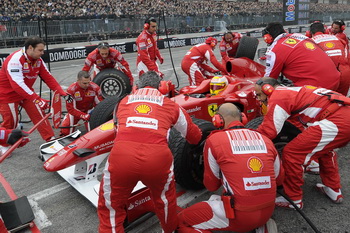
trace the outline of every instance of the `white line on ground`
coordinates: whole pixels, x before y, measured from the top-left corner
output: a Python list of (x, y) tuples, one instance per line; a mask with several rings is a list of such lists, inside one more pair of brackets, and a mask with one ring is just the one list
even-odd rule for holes
[(44, 212), (39, 206), (37, 201), (41, 199), (42, 199), (66, 189), (70, 187), (71, 186), (67, 183), (65, 182), (50, 188), (41, 191), (32, 195), (28, 196), (28, 199), (32, 207), (35, 216), (35, 220), (34, 221), (37, 226), (40, 230), (52, 225), (51, 221), (49, 220), (47, 216)]

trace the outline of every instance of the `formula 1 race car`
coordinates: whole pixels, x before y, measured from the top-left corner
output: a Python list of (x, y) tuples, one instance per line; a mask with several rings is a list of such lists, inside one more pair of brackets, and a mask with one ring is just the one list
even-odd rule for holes
[[(118, 119), (112, 119), (117, 104), (123, 97), (109, 97), (96, 106), (91, 115), (90, 124), (92, 130), (81, 136), (79, 131), (67, 136), (41, 145), (40, 150), (42, 159), (46, 161), (43, 166), (47, 171), (57, 172), (68, 182), (96, 206), (98, 197), (99, 185), (100, 166), (108, 155), (112, 147), (115, 136), (114, 122)], [(168, 89), (167, 95), (181, 106), (193, 117), (193, 121), (200, 127), (205, 137), (209, 135), (211, 131), (215, 129), (211, 122), (212, 117), (220, 105), (224, 103), (233, 103), (251, 120), (261, 115), (260, 110), (260, 104), (254, 97), (254, 83), (263, 76), (265, 67), (249, 58), (241, 57), (230, 60), (226, 65), (228, 85), (225, 90), (216, 95), (210, 95), (210, 80), (205, 80), (198, 86), (187, 86), (176, 92), (174, 86), (170, 81), (166, 81)], [(169, 146), (174, 156), (174, 169), (176, 182), (186, 189), (198, 190), (203, 188), (203, 170), (202, 155), (204, 142), (195, 147), (187, 143), (174, 128), (170, 133)], [(150, 201), (149, 190), (140, 182), (135, 188), (132, 195), (129, 199), (128, 216), (128, 221), (133, 221), (145, 213), (152, 210), (153, 206)], [(252, 37), (246, 40), (254, 43), (254, 47), (241, 42), (239, 50), (243, 51), (253, 47), (255, 54), (258, 41)]]

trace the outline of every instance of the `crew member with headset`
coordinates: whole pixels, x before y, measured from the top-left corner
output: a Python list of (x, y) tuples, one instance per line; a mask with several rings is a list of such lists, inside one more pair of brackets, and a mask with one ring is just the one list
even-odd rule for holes
[[(286, 145), (283, 150), (282, 157), (282, 162), (285, 172), (285, 178), (283, 184), (285, 194), (299, 207), (303, 208), (303, 194), (301, 188), (304, 182), (303, 177), (305, 167), (309, 164), (312, 159), (318, 159), (320, 166), (320, 175), (322, 182), (316, 184), (317, 189), (324, 193), (335, 203), (340, 203), (344, 200), (341, 191), (340, 179), (335, 149), (345, 146), (350, 140), (350, 118), (348, 117), (350, 113), (350, 99), (338, 93), (328, 89), (316, 87), (308, 85), (301, 87), (290, 87), (280, 86), (276, 79), (268, 77), (262, 77), (255, 85), (256, 96), (258, 100), (264, 103), (268, 106), (268, 110), (261, 125), (256, 130), (272, 140), (281, 132), (283, 125), (286, 120), (292, 120), (297, 121), (305, 127), (303, 131)], [(285, 198), (280, 197), (276, 199), (276, 206), (288, 208), (294, 208)]]
[(131, 86), (133, 85), (133, 77), (131, 72), (129, 66), (128, 62), (124, 59), (122, 55), (117, 49), (110, 47), (110, 45), (106, 42), (102, 42), (98, 44), (97, 48), (90, 53), (89, 54), (85, 60), (85, 64), (82, 70), (85, 71), (89, 72), (91, 69), (93, 65), (94, 67), (94, 74), (91, 76), (95, 77), (97, 73), (105, 69), (115, 68), (118, 63), (119, 68), (129, 77)]
[(334, 65), (332, 61), (323, 50), (307, 37), (298, 33), (286, 33), (281, 23), (277, 22), (270, 22), (262, 32), (263, 37), (265, 41), (269, 46), (266, 55), (266, 66), (265, 75), (275, 79), (279, 77), (281, 72), (287, 79), (292, 81), (295, 86), (311, 85), (324, 87), (336, 91), (339, 85), (340, 74)]
[(176, 103), (165, 96), (159, 91), (161, 79), (155, 71), (148, 71), (139, 78), (136, 91), (132, 94), (127, 96), (120, 101), (116, 114), (118, 120), (116, 137), (106, 165), (100, 187), (98, 209), (98, 214), (100, 222), (99, 233), (124, 232), (124, 223), (126, 215), (128, 198), (138, 181), (142, 181), (150, 190), (156, 213), (164, 232), (169, 233), (173, 232), (177, 226), (177, 218), (176, 191), (174, 177), (174, 162), (172, 154), (168, 146), (168, 136), (170, 128), (174, 127), (189, 143), (197, 145), (202, 137), (202, 133), (198, 126), (194, 124), (187, 112)]
[[(216, 76), (212, 74), (214, 74), (220, 71), (223, 75), (227, 73), (225, 67), (219, 63), (215, 56), (213, 51), (218, 43), (216, 39), (212, 37), (208, 37), (205, 42), (194, 46), (187, 52), (182, 61), (181, 65), (182, 69), (188, 76), (189, 81), (190, 85), (198, 85), (204, 80)], [(210, 62), (217, 68), (215, 69), (204, 63), (207, 63)]]
[(199, 232), (208, 233), (214, 231), (224, 231), (247, 232), (255, 229), (259, 232), (277, 233), (277, 226), (271, 218), (275, 207), (276, 187), (277, 186), (276, 179), (280, 185), (283, 178), (283, 170), (281, 170), (281, 163), (276, 149), (272, 141), (265, 136), (257, 132), (244, 128), (242, 121), (242, 115), (237, 107), (231, 103), (224, 103), (219, 108), (213, 118), (213, 125), (222, 130), (213, 131), (206, 140), (204, 150), (204, 185), (210, 191), (215, 191), (223, 186), (223, 195), (212, 195), (208, 201), (197, 203), (183, 210), (178, 214), (179, 220), (179, 227), (178, 232), (182, 233), (193, 232)]
[(138, 55), (137, 58), (137, 67), (140, 77), (144, 73), (148, 71), (153, 71), (157, 72), (163, 79), (164, 75), (160, 70), (156, 61), (159, 60), (160, 64), (163, 64), (164, 60), (157, 46), (157, 33), (156, 35), (157, 27), (157, 22), (153, 17), (149, 17), (151, 18), (146, 19), (144, 25), (144, 29), (138, 37), (136, 41)]
[(237, 32), (225, 32), (223, 36), (221, 41), (219, 45), (220, 53), (222, 57), (222, 63), (225, 67), (227, 61), (231, 58), (234, 58), (236, 54), (239, 44), (240, 41), (243, 35)]

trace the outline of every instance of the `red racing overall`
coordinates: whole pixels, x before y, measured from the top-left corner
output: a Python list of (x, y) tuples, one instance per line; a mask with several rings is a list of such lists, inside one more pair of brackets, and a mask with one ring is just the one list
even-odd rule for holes
[(156, 63), (157, 59), (161, 60), (163, 59), (160, 54), (159, 50), (157, 46), (157, 34), (155, 33), (151, 34), (145, 29), (138, 37), (136, 41), (138, 54), (137, 59), (137, 68), (140, 76), (144, 73), (150, 70), (156, 71), (156, 72), (160, 74), (160, 76), (163, 76), (161, 72), (159, 70), (158, 64)]
[(67, 135), (75, 131), (73, 125), (77, 124), (80, 119), (83, 119), (83, 116), (87, 114), (89, 110), (93, 109), (102, 99), (100, 87), (92, 81), (87, 89), (81, 88), (78, 83), (75, 82), (68, 87), (67, 91), (73, 98), (72, 102), (66, 103), (66, 107), (68, 112), (65, 116), (62, 122), (61, 127), (72, 127), (70, 128), (61, 128), (61, 136)]
[(224, 231), (247, 232), (264, 225), (272, 215), (275, 206), (276, 188), (276, 177), (280, 175), (283, 176), (280, 166), (280, 161), (276, 150), (271, 140), (257, 132), (244, 128), (240, 122), (236, 121), (230, 124), (227, 130), (213, 132), (206, 140), (204, 151), (204, 184), (209, 191), (214, 191), (223, 186), (226, 193), (231, 194), (234, 202), (234, 218), (228, 218), (226, 214), (226, 209), (221, 197), (217, 195), (213, 195), (208, 201), (198, 203), (184, 210), (179, 213), (179, 233), (199, 232)]
[(302, 191), (304, 167), (308, 165), (311, 158), (319, 159), (320, 169), (320, 175), (323, 184), (335, 190), (340, 189), (340, 180), (335, 153), (330, 153), (333, 149), (345, 146), (350, 141), (350, 117), (349, 119), (350, 110), (350, 106), (341, 106), (335, 103), (330, 102), (326, 96), (321, 95), (321, 93), (331, 93), (331, 90), (309, 86), (303, 87), (277, 87), (268, 100), (268, 111), (264, 119), (263, 123), (259, 126), (258, 131), (269, 138), (274, 139), (281, 130), (286, 119), (291, 119), (305, 125), (305, 129), (295, 138), (284, 147), (282, 158), (283, 165), (285, 172), (285, 177), (283, 185), (285, 193), (294, 201), (302, 200)]
[[(66, 94), (58, 83), (48, 70), (44, 62), (41, 58), (34, 60), (25, 53), (25, 49), (23, 48), (13, 53), (6, 58), (0, 72), (0, 114), (2, 115), (3, 119), (1, 126), (9, 129), (13, 129), (17, 127), (19, 121), (18, 116), (18, 106), (23, 106), (34, 125), (44, 117), (44, 113), (36, 103), (32, 102), (40, 97), (33, 91), (33, 85), (39, 76), (51, 90), (57, 90), (59, 94), (65, 96)], [(55, 135), (48, 120), (39, 125), (38, 130), (44, 140), (51, 140), (49, 139)]]
[[(182, 69), (188, 76), (190, 85), (199, 85), (207, 77), (203, 73), (206, 71), (213, 73), (220, 71), (225, 74), (226, 72), (225, 68), (218, 62), (213, 52), (212, 48), (209, 44), (203, 43), (194, 46), (188, 51), (182, 61), (181, 65)], [(218, 69), (216, 70), (205, 63), (210, 62)]]
[(118, 107), (117, 114), (118, 123), (117, 128), (118, 132), (105, 169), (103, 179), (100, 186), (100, 191), (98, 209), (98, 214), (100, 222), (99, 233), (115, 232), (119, 233), (124, 232), (123, 223), (126, 216), (126, 204), (134, 187), (139, 180), (151, 190), (151, 198), (154, 202), (157, 216), (165, 233), (170, 233), (177, 227), (176, 198), (173, 157), (168, 145), (167, 139), (169, 131), (172, 126), (178, 130), (191, 144), (197, 144), (201, 138), (201, 130), (191, 120), (188, 114), (176, 103), (161, 94), (157, 89), (151, 88), (141, 88), (133, 94), (126, 97), (121, 101)]
[(92, 66), (95, 65), (98, 70), (99, 71), (110, 68), (115, 68), (116, 64), (119, 64), (119, 66), (124, 73), (129, 77), (131, 85), (133, 85), (133, 77), (131, 72), (129, 66), (128, 62), (124, 59), (121, 53), (116, 49), (112, 48), (107, 48), (109, 49), (109, 53), (108, 57), (104, 59), (100, 54), (98, 48), (97, 48), (91, 52), (85, 60), (85, 64), (82, 70), (85, 71), (89, 72)]
[(221, 57), (222, 55), (222, 63), (225, 67), (226, 66), (226, 62), (231, 58), (234, 58), (236, 54), (239, 44), (240, 39), (242, 38), (242, 34), (234, 32), (233, 34), (232, 32), (233, 40), (230, 42), (226, 42), (223, 36), (219, 46)]
[(337, 68), (340, 72), (340, 83), (338, 88), (336, 91), (346, 96), (347, 96), (349, 90), (350, 82), (350, 67), (348, 61), (348, 52), (345, 48), (344, 44), (334, 35), (324, 34), (321, 32), (315, 34), (312, 38), (315, 42), (317, 44), (321, 47), (332, 60)]
[(316, 45), (311, 39), (301, 34), (296, 33), (292, 34), (284, 33), (275, 38), (272, 44), (268, 48), (266, 55), (266, 66), (265, 77), (269, 77), (277, 79), (281, 73), (293, 82), (295, 86), (311, 85), (316, 86), (321, 86), (333, 90), (337, 90), (340, 79), (340, 74), (329, 57), (325, 54), (323, 50)]

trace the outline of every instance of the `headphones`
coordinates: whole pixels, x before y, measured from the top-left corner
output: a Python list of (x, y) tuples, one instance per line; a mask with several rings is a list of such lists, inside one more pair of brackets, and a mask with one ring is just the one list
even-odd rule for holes
[(270, 96), (273, 92), (275, 89), (271, 84), (267, 83), (266, 84), (263, 80), (259, 80), (255, 83), (260, 86), (261, 86), (261, 89), (264, 94), (268, 96)]
[(100, 42), (97, 47), (99, 50), (105, 48), (109, 48), (109, 43), (105, 42)]
[(150, 29), (150, 23), (151, 21), (155, 21), (156, 20), (152, 17), (149, 17), (151, 18), (146, 19), (144, 25), (144, 29), (146, 30)]
[[(212, 118), (212, 123), (216, 128), (221, 129), (225, 126), (225, 121), (223, 117), (220, 113), (217, 112), (219, 111), (221, 104), (216, 111), (215, 115)], [(239, 108), (238, 110), (240, 114), (240, 121), (245, 125), (247, 123), (247, 119), (244, 113), (241, 112)]]
[(344, 31), (346, 27), (344, 21), (342, 20), (336, 20), (332, 23), (334, 24), (334, 23), (339, 25), (340, 27), (341, 25), (341, 31)]
[(217, 43), (217, 39), (216, 39), (212, 37), (208, 37), (205, 41), (205, 43), (210, 45), (211, 47), (215, 47)]
[(274, 39), (270, 34), (268, 30), (266, 28), (262, 30), (262, 36), (265, 42), (266, 43), (270, 45), (270, 43), (271, 45)]

